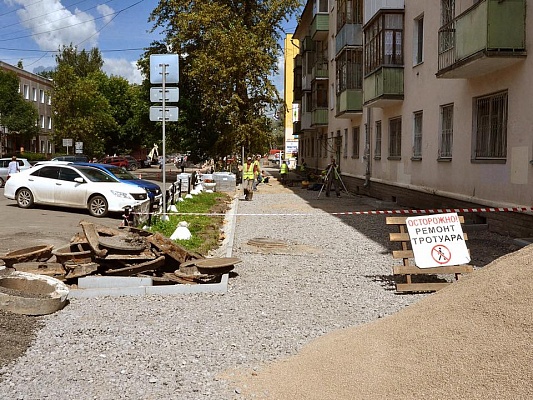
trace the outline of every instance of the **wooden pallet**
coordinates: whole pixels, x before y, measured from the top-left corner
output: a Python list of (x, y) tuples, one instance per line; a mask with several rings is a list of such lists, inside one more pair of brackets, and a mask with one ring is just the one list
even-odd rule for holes
[[(411, 246), (410, 237), (406, 225), (406, 221), (407, 217), (403, 216), (397, 217), (386, 217), (386, 225), (398, 225), (399, 232), (390, 233), (390, 241), (401, 244), (401, 250), (392, 250), (392, 256), (396, 259), (402, 259), (403, 265), (399, 265), (393, 266), (393, 274), (398, 276), (405, 277), (405, 283), (396, 283), (396, 292), (429, 292), (436, 291), (450, 284), (452, 282), (412, 282), (413, 276), (419, 275), (436, 279), (436, 275), (449, 275), (453, 273), (455, 280), (459, 280), (461, 274), (473, 272), (473, 267), (467, 264), (463, 265), (425, 268), (420, 268), (415, 265), (414, 260), (414, 255)], [(464, 223), (464, 216), (459, 216), (460, 223)], [(464, 239), (467, 240), (467, 234), (463, 233)]]

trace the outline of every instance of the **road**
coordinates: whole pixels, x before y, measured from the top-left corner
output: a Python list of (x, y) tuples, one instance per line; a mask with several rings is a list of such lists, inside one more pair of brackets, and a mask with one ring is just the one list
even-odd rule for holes
[(57, 248), (69, 243), (71, 237), (75, 234), (82, 231), (79, 222), (85, 220), (98, 223), (112, 227), (119, 227), (122, 221), (120, 214), (104, 218), (97, 218), (90, 216), (87, 210), (53, 207), (37, 205), (30, 209), (22, 209), (17, 206), (16, 201), (10, 200), (3, 196), (4, 188), (0, 190), (0, 254), (5, 253), (23, 248), (46, 244), (52, 244)]

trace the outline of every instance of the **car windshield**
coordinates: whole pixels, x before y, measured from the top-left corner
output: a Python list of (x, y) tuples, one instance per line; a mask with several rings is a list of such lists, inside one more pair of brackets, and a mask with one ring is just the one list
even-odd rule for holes
[(129, 172), (124, 168), (120, 167), (116, 167), (118, 168), (108, 168), (109, 171), (117, 178), (121, 180), (137, 180), (140, 179), (136, 177)]
[(77, 166), (76, 168), (87, 177), (90, 181), (95, 182), (119, 182), (117, 179), (108, 174), (101, 170), (96, 168), (90, 167)]

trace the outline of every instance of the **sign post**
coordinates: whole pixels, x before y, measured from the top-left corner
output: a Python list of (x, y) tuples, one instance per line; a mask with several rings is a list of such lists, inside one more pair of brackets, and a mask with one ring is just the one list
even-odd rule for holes
[(150, 95), (152, 102), (152, 91), (161, 93), (161, 107), (156, 106), (150, 108), (150, 119), (153, 121), (162, 121), (162, 164), (163, 196), (163, 205), (162, 220), (167, 221), (168, 217), (166, 214), (167, 210), (166, 197), (166, 120), (173, 121), (178, 121), (178, 108), (174, 106), (175, 112), (167, 114), (167, 105), (166, 107), (167, 98), (172, 101), (178, 101), (179, 95), (177, 88), (173, 88), (171, 97), (167, 94), (166, 83), (179, 83), (179, 58), (177, 54), (154, 54), (150, 56), (150, 82), (153, 84), (162, 84), (162, 89), (151, 88)]
[(409, 234), (414, 256), (416, 266), (420, 268), (427, 268), (459, 265), (469, 263), (471, 259), (468, 251), (460, 222), (457, 213), (449, 213), (445, 214), (441, 214), (410, 217), (406, 219), (406, 223)]

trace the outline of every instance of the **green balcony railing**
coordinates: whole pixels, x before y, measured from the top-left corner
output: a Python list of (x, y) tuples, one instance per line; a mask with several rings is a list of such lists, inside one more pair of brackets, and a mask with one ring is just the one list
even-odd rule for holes
[(344, 115), (348, 116), (354, 114), (358, 114), (362, 113), (363, 107), (363, 94), (362, 90), (356, 89), (347, 89), (337, 94), (336, 99), (336, 117), (341, 117)]
[[(521, 58), (525, 57), (526, 37), (526, 0), (482, 0), (439, 29), (438, 39), (439, 43), (438, 72), (437, 76), (443, 75), (451, 69), (457, 68), (469, 62), (475, 63), (483, 57), (506, 58), (514, 56)], [(473, 75), (491, 72), (479, 67), (487, 63), (483, 61), (475, 65), (470, 65), (468, 72)], [(499, 68), (504, 68), (508, 64), (502, 61)], [(452, 77), (469, 77), (458, 74)], [(498, 68), (497, 59), (494, 67)]]
[(365, 77), (363, 81), (364, 104), (369, 105), (379, 101), (384, 102), (399, 101), (403, 100), (404, 90), (404, 67), (383, 67), (377, 69), (371, 74)]
[(325, 13), (319, 13), (314, 16), (310, 29), (311, 34), (311, 38), (316, 41), (322, 41), (326, 39), (329, 31), (329, 14)]
[(328, 125), (328, 109), (326, 108), (319, 108), (321, 109), (316, 109), (311, 112), (311, 126), (324, 125)]

